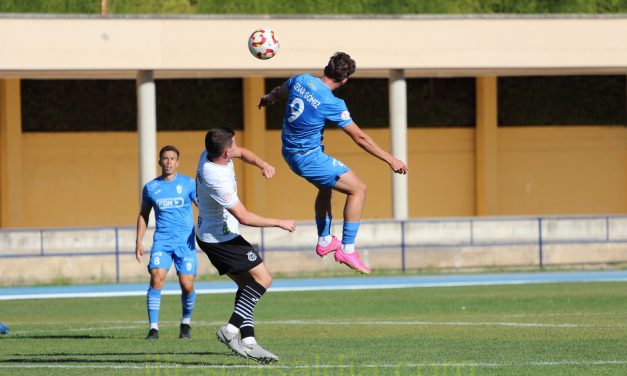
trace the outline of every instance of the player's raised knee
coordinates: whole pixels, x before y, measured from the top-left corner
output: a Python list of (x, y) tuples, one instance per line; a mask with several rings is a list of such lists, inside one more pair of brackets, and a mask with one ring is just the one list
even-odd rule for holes
[(365, 197), (367, 193), (367, 185), (362, 180), (358, 179), (357, 180), (354, 184), (354, 194), (357, 195)]

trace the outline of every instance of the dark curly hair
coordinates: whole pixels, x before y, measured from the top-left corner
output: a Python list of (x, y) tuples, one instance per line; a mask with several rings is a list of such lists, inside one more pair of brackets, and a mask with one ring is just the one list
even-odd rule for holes
[(335, 82), (338, 83), (348, 77), (354, 73), (356, 69), (356, 65), (354, 60), (347, 54), (343, 52), (336, 52), (330, 59), (327, 65), (324, 69), (324, 75), (331, 79)]

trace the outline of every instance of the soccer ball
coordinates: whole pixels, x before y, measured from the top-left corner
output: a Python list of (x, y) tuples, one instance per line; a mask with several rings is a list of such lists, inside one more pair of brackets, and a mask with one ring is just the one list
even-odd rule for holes
[(274, 57), (279, 50), (280, 46), (279, 42), (277, 39), (273, 30), (266, 28), (260, 28), (253, 32), (248, 39), (248, 46), (252, 55), (259, 59), (266, 60)]

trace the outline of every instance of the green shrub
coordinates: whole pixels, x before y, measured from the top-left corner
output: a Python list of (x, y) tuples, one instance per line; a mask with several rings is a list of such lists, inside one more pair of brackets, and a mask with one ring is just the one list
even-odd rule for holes
[(187, 14), (192, 13), (192, 7), (189, 0), (108, 0), (108, 8), (107, 12), (110, 14)]
[(0, 0), (0, 12), (5, 13), (60, 13), (64, 14), (71, 13), (81, 14), (92, 13), (100, 13), (100, 0)]
[[(273, 0), (116, 0), (108, 0), (108, 14), (273, 14), (277, 15), (292, 14), (527, 14), (618, 13), (627, 12), (627, 0), (451, 0), (305, 0), (295, 1)], [(100, 14), (101, 0), (0, 0), (0, 12), (9, 13), (61, 13)]]

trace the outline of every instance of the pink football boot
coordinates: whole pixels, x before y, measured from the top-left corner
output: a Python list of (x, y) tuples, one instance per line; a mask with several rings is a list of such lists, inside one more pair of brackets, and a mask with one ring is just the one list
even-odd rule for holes
[(318, 245), (317, 245), (316, 249), (316, 253), (321, 257), (325, 256), (326, 255), (331, 252), (338, 250), (341, 248), (341, 241), (340, 241), (334, 236), (332, 236), (332, 239), (329, 245), (325, 247)]
[(371, 269), (366, 265), (362, 262), (356, 249), (353, 253), (344, 253), (340, 247), (335, 253), (335, 259), (337, 262), (345, 264), (351, 268), (364, 274), (368, 274), (371, 273)]

